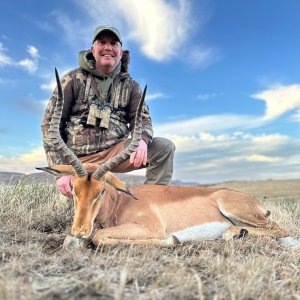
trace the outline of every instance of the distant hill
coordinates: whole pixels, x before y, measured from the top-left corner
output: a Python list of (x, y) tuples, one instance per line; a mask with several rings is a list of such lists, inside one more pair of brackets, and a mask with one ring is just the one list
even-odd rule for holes
[(28, 174), (19, 173), (11, 172), (0, 172), (0, 184), (13, 184), (11, 185), (18, 183), (19, 181), (31, 183), (32, 182), (50, 182), (54, 181), (54, 177), (47, 173), (43, 172)]
[(0, 183), (9, 184), (14, 184), (20, 180), (20, 178), (25, 174), (13, 172), (0, 172)]
[[(48, 173), (42, 172), (27, 174), (12, 172), (0, 172), (0, 184), (10, 184), (14, 185), (20, 181), (27, 183), (42, 183), (40, 182), (50, 183), (55, 181), (54, 177)], [(144, 183), (145, 178), (144, 176), (130, 175), (130, 173), (118, 173), (117, 175), (122, 181), (126, 182), (128, 186), (140, 185)], [(175, 180), (170, 183), (173, 185), (192, 185), (196, 186), (201, 184), (194, 182), (186, 182), (179, 180)]]

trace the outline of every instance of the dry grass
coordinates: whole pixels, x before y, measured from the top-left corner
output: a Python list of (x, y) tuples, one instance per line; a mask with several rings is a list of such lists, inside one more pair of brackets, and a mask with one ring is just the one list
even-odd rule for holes
[[(267, 239), (249, 238), (227, 242), (221, 240), (181, 245), (175, 248), (135, 247), (126, 246), (90, 248), (81, 251), (67, 252), (61, 249), (62, 242), (70, 226), (73, 212), (71, 204), (58, 198), (55, 188), (49, 184), (34, 185), (21, 183), (14, 186), (0, 185), (0, 299), (158, 299), (300, 299), (300, 250), (288, 250), (280, 247), (275, 240)], [(274, 195), (274, 188), (263, 189), (263, 185), (253, 182), (236, 189), (247, 191), (251, 188), (267, 207), (272, 210), (272, 217), (292, 232), (293, 236), (299, 238), (300, 213), (299, 192), (289, 194), (287, 190), (285, 195)], [(273, 181), (277, 188), (279, 183)]]

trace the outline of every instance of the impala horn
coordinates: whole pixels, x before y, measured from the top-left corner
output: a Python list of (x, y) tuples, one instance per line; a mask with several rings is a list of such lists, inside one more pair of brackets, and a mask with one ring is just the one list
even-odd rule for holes
[(80, 177), (86, 176), (89, 173), (85, 169), (80, 161), (77, 157), (67, 146), (61, 137), (59, 128), (62, 114), (63, 106), (64, 99), (60, 80), (56, 67), (55, 69), (55, 73), (57, 84), (57, 99), (53, 115), (51, 120), (49, 123), (50, 126), (48, 131), (49, 133), (44, 141), (48, 144), (52, 145), (53, 149), (64, 157), (66, 161), (66, 164), (72, 165), (77, 175)]

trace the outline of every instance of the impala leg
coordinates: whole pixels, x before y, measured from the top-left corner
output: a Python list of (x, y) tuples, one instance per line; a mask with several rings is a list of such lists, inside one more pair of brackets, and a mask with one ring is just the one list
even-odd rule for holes
[(138, 224), (124, 224), (121, 225), (104, 229), (100, 229), (96, 230), (92, 239), (93, 243), (97, 246), (104, 245), (116, 245), (120, 243), (130, 245), (146, 245), (169, 246), (174, 246), (178, 244), (178, 240), (174, 236), (167, 237), (161, 232), (155, 232), (151, 231), (143, 226)]
[(247, 236), (267, 237), (276, 238), (281, 238), (289, 236), (289, 232), (286, 230), (281, 228), (277, 223), (269, 221), (265, 226), (256, 227), (246, 226), (233, 226), (228, 229), (223, 235), (222, 237), (227, 240), (229, 240), (235, 238), (239, 238)]
[(216, 201), (218, 205), (220, 212), (230, 220), (234, 224), (238, 225), (255, 226), (253, 227), (259, 226), (263, 227), (269, 222), (268, 218), (270, 214), (270, 212), (260, 205), (255, 198), (249, 195), (235, 191), (231, 190), (222, 190), (213, 194), (213, 197)]

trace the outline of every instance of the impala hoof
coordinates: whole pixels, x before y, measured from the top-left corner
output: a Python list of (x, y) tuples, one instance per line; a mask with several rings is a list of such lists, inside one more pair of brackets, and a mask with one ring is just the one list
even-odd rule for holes
[(177, 237), (176, 237), (173, 235), (170, 236), (163, 240), (162, 245), (163, 246), (178, 246), (176, 245), (180, 244), (180, 242)]
[(246, 229), (241, 229), (239, 234), (233, 236), (233, 239), (237, 239), (244, 238), (248, 236), (248, 230)]

